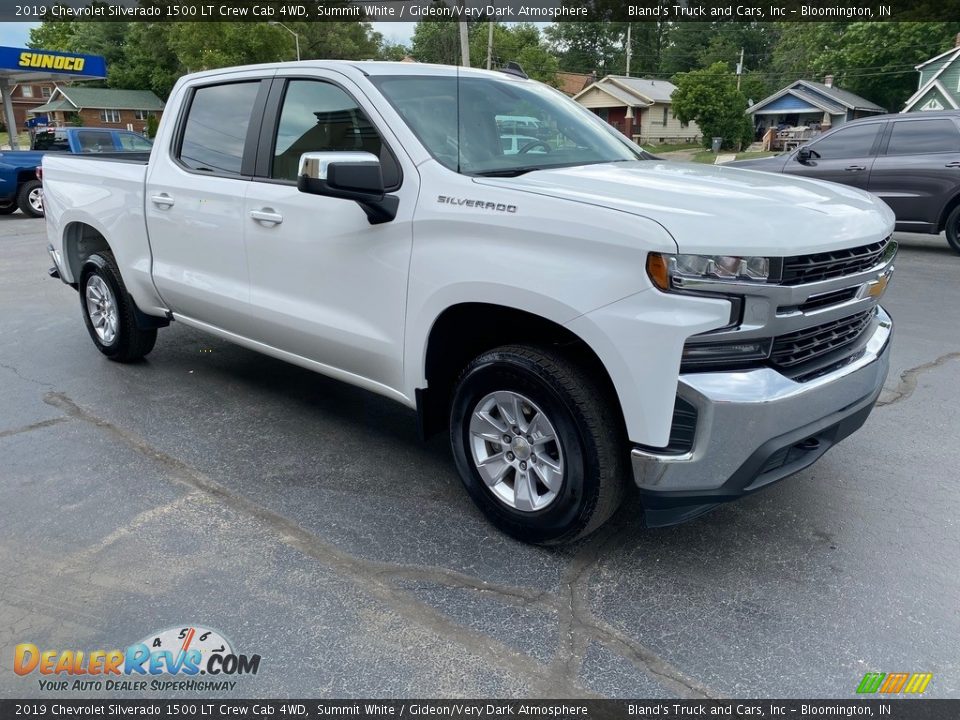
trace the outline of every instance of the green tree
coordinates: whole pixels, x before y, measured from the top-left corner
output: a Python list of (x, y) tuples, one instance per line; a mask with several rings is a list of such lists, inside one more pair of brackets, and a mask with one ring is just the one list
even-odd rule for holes
[[(518, 63), (530, 77), (553, 85), (557, 83), (556, 74), (559, 68), (558, 61), (551, 53), (538, 28), (531, 24), (519, 24), (510, 26), (500, 23), (494, 23), (492, 65), (494, 69), (502, 66), (511, 61)], [(485, 67), (489, 34), (489, 24), (485, 22), (477, 22), (471, 27), (470, 40), (471, 64), (475, 67)]]
[[(419, 62), (459, 65), (461, 56), (460, 49), (459, 30), (457, 22), (446, 20), (425, 20), (417, 23), (413, 33), (410, 51), (412, 56)], [(471, 63), (475, 62), (475, 58), (471, 58)]]
[(681, 122), (696, 122), (703, 132), (704, 147), (710, 147), (712, 137), (722, 137), (724, 148), (734, 148), (751, 141), (753, 132), (752, 125), (745, 112), (747, 105), (745, 96), (736, 89), (735, 77), (724, 63), (717, 62), (706, 68), (678, 74), (675, 79), (677, 88), (672, 97), (672, 111)]

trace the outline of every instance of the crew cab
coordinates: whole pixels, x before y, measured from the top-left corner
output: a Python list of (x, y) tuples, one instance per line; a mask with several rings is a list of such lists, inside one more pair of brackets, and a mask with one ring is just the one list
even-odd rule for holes
[(67, 128), (50, 128), (37, 131), (32, 140), (32, 149), (28, 151), (0, 151), (0, 215), (10, 214), (19, 209), (26, 215), (40, 217), (44, 215), (42, 184), (36, 172), (46, 152), (92, 153), (139, 152), (150, 152), (151, 142), (140, 134), (130, 131), (101, 128), (71, 127)]
[[(879, 304), (894, 264), (893, 212), (866, 192), (816, 180), (653, 159), (599, 118), (553, 89), (513, 73), (405, 63), (309, 61), (224, 69), (185, 76), (174, 86), (150, 156), (46, 156), (43, 160), (51, 273), (78, 290), (83, 319), (96, 349), (117, 362), (137, 361), (153, 348), (159, 329), (174, 321), (383, 395), (417, 410), (421, 434), (448, 433), (455, 465), (469, 495), (498, 528), (527, 542), (558, 543), (585, 536), (611, 518), (631, 484), (639, 489), (647, 525), (678, 523), (798, 472), (865, 423), (887, 376), (892, 323)], [(536, 116), (544, 140), (504, 152), (497, 116)]]

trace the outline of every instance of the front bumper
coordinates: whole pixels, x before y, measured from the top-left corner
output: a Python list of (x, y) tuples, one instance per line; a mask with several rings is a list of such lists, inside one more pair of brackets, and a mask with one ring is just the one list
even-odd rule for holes
[(768, 367), (738, 372), (692, 373), (681, 375), (677, 394), (697, 410), (697, 422), (691, 450), (676, 455), (654, 449), (635, 447), (632, 451), (633, 475), (643, 497), (647, 526), (664, 526), (688, 520), (722, 503), (741, 497), (808, 467), (830, 448), (862, 426), (880, 394), (889, 369), (889, 343), (892, 333), (892, 320), (879, 306), (875, 326), (865, 343), (837, 369), (805, 382), (797, 382)]

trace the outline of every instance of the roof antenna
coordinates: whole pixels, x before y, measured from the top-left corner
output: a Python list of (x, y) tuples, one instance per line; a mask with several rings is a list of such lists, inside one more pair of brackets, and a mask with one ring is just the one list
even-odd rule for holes
[(529, 79), (529, 77), (518, 63), (514, 61), (510, 61), (500, 68), (499, 67), (500, 72), (525, 79)]

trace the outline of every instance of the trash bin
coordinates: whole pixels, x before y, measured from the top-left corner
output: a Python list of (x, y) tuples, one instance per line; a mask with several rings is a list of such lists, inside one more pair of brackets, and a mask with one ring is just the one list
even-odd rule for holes
[(712, 152), (715, 154), (719, 153), (722, 145), (723, 139), (722, 137), (712, 137)]

